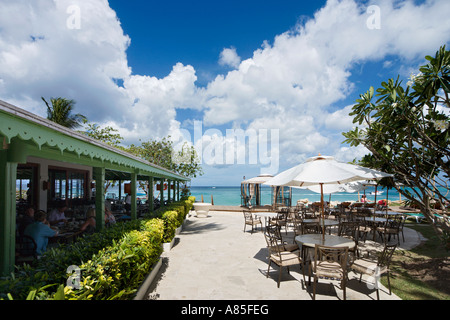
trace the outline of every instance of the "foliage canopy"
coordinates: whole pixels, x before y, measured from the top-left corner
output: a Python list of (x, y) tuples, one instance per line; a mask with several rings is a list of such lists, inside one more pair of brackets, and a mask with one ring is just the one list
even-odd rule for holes
[[(375, 91), (373, 86), (357, 100), (349, 116), (354, 116), (353, 122), (361, 126), (344, 133), (345, 142), (353, 146), (364, 145), (371, 153), (362, 158), (359, 164), (394, 174), (395, 185), (391, 184), (412, 203), (418, 206), (429, 222), (433, 224), (436, 232), (444, 238), (448, 238), (449, 226), (448, 219), (436, 219), (437, 207), (444, 209), (448, 204), (448, 199), (450, 167), (449, 133), (450, 52), (443, 46), (436, 53), (434, 57), (426, 56), (427, 64), (422, 66), (418, 75), (413, 75), (404, 87), (398, 77), (381, 83), (381, 87)], [(445, 216), (448, 211), (443, 213), (438, 211)], [(377, 100), (373, 101), (376, 96)]]

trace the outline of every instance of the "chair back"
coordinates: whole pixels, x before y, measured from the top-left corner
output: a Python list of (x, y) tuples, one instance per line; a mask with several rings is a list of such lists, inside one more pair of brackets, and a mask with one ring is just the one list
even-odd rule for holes
[(22, 235), (16, 238), (16, 250), (20, 257), (26, 257), (37, 256), (37, 245), (35, 241), (32, 237), (26, 235)]
[(349, 236), (354, 240), (356, 240), (357, 236), (357, 229), (359, 225), (358, 222), (354, 221), (341, 221), (339, 225), (339, 229), (338, 234), (340, 236)]
[(392, 245), (385, 245), (385, 246), (381, 254), (378, 259), (377, 266), (381, 268), (386, 267), (388, 269), (393, 255), (396, 249), (397, 245), (398, 244), (394, 244)]
[(348, 251), (348, 247), (336, 247), (324, 246), (316, 244), (315, 246), (314, 265), (314, 272), (317, 273), (318, 272), (328, 276), (337, 275), (345, 275), (347, 271)]
[(277, 260), (282, 261), (282, 257), (281, 252), (283, 247), (282, 242), (278, 236), (276, 236), (276, 232), (273, 227), (271, 228), (266, 228), (264, 232), (264, 235), (266, 240), (267, 246), (269, 253), (269, 257), (274, 256)]
[(356, 217), (358, 217), (363, 218), (361, 217), (368, 218), (372, 214), (371, 210), (365, 207), (358, 207), (360, 208), (356, 208)]
[(359, 226), (366, 226), (367, 224), (367, 220), (369, 220), (371, 216), (371, 213), (369, 209), (365, 208), (358, 208), (355, 214), (355, 221), (357, 222)]
[(253, 221), (253, 217), (251, 211), (249, 210), (244, 210), (243, 212), (245, 219), (246, 222), (251, 222)]
[(275, 238), (279, 241), (282, 241), (282, 238), (280, 230), (280, 226), (276, 224), (273, 224), (269, 223), (266, 227), (266, 232), (270, 235)]
[(283, 208), (284, 209), (280, 209), (282, 210), (277, 212), (277, 217), (272, 221), (276, 221), (279, 224), (285, 224), (287, 221), (288, 216), (289, 212)]
[(403, 218), (401, 215), (396, 215), (394, 216), (387, 216), (387, 218), (385, 226), (390, 229), (393, 229), (398, 231), (402, 225), (404, 219)]
[(302, 234), (316, 234), (320, 233), (320, 229), (319, 222), (302, 222), (301, 227)]

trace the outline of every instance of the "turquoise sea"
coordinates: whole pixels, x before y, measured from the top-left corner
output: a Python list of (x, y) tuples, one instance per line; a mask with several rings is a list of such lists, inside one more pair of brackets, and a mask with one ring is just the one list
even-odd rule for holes
[[(204, 202), (211, 202), (211, 195), (215, 205), (241, 205), (240, 186), (236, 187), (232, 186), (220, 186), (214, 187), (206, 186), (202, 187), (198, 186), (191, 186), (191, 194), (196, 197), (196, 201), (201, 201), (202, 194), (203, 196)], [(298, 200), (307, 199), (311, 202), (320, 201), (320, 193), (316, 193), (312, 191), (305, 189), (292, 188), (292, 204), (296, 204)], [(338, 192), (331, 195), (331, 201), (337, 201), (341, 202), (348, 201), (358, 201), (358, 192), (352, 193)], [(389, 190), (388, 195), (386, 189), (381, 189), (382, 193), (381, 195), (377, 195), (377, 200), (386, 199), (387, 195), (389, 200), (392, 201), (399, 200), (400, 196), (396, 190)], [(263, 205), (267, 204), (271, 204), (271, 197), (272, 191), (271, 187), (262, 186), (262, 196), (261, 200)], [(375, 196), (370, 193), (375, 191), (375, 187), (368, 187), (365, 192), (367, 197), (369, 200), (374, 201)], [(330, 201), (330, 194), (324, 194), (324, 201)], [(360, 193), (360, 197), (364, 193), (363, 191)], [(380, 187), (376, 190), (380, 191)]]
[[(204, 202), (209, 202), (213, 199), (215, 205), (230, 205), (237, 206), (241, 205), (240, 186), (191, 186), (191, 195), (196, 197), (196, 201), (201, 201), (202, 195)], [(316, 193), (312, 191), (305, 189), (292, 188), (292, 204), (296, 204), (298, 200), (307, 199), (311, 202), (320, 201), (320, 193)], [(364, 195), (364, 191), (360, 191), (359, 196), (357, 192), (351, 193), (343, 192), (339, 192), (331, 194), (324, 194), (324, 201), (336, 201), (340, 202), (349, 201), (358, 201), (360, 196)], [(388, 199), (391, 201), (396, 201), (401, 199), (405, 199), (405, 197), (401, 198), (398, 192), (394, 189), (387, 191), (387, 189), (378, 188), (377, 190), (383, 192), (376, 196), (377, 201), (383, 199)], [(268, 186), (261, 186), (262, 195), (261, 200), (263, 205), (271, 203), (272, 188)], [(375, 201), (375, 195), (370, 194), (375, 191), (375, 187), (370, 186), (365, 189), (366, 196), (371, 201)], [(114, 193), (118, 197), (118, 186), (115, 186), (108, 189), (107, 193)], [(138, 189), (137, 197), (143, 199), (147, 198), (142, 190)], [(154, 197), (159, 198), (159, 191), (155, 190)], [(165, 199), (167, 199), (167, 191), (164, 192)], [(125, 195), (123, 192), (122, 194), (123, 198)]]

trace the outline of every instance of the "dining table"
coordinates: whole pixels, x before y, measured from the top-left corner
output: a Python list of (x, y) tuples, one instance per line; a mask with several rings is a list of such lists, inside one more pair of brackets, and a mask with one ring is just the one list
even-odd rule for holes
[(312, 223), (317, 223), (322, 230), (324, 232), (325, 232), (327, 228), (332, 227), (339, 226), (339, 221), (330, 219), (319, 219), (315, 218), (317, 219), (303, 219), (302, 222), (305, 223), (309, 223), (314, 224)]
[(254, 212), (253, 214), (258, 217), (272, 218), (276, 218), (278, 214), (277, 212)]
[(77, 230), (72, 230), (74, 231), (64, 231), (55, 236), (55, 239), (57, 243), (72, 243), (79, 234), (81, 234), (81, 231)]
[(275, 218), (279, 215), (278, 214), (277, 212), (271, 212), (265, 211), (263, 212), (253, 212), (254, 216), (257, 217), (263, 217), (265, 220), (265, 224), (267, 227), (268, 219), (271, 218)]
[(382, 217), (372, 216), (374, 217), (369, 217), (365, 219), (365, 221), (367, 224), (372, 230), (372, 240), (375, 241), (376, 237), (376, 232), (377, 228), (391, 220), (387, 217)]
[(349, 250), (356, 247), (356, 242), (351, 239), (344, 237), (335, 235), (317, 234), (302, 234), (304, 235), (299, 235), (294, 238), (300, 248), (302, 248), (301, 252), (303, 261), (314, 261), (314, 250), (316, 245), (319, 245), (333, 247), (348, 247)]
[(72, 243), (79, 234), (81, 233), (79, 229), (59, 229), (57, 235), (53, 237), (49, 238), (50, 242), (55, 243), (63, 243), (65, 244)]
[(311, 248), (315, 248), (315, 244), (320, 245), (334, 247), (347, 247), (350, 249), (355, 248), (356, 244), (354, 240), (344, 237), (335, 235), (311, 234), (306, 234), (302, 235), (295, 236), (295, 240), (299, 246), (303, 246)]
[(82, 220), (68, 219), (70, 220), (66, 223), (58, 226), (52, 226), (51, 228), (56, 231), (58, 232), (58, 234), (50, 239), (55, 243), (72, 243), (81, 233), (80, 228), (84, 221)]
[(377, 210), (373, 212), (375, 213), (373, 214), (378, 215), (384, 215), (393, 216), (398, 215), (402, 215), (404, 214), (399, 212), (388, 210), (389, 211), (381, 210)]

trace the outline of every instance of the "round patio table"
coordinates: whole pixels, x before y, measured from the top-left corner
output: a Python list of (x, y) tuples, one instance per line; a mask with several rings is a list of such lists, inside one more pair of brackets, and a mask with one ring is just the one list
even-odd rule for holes
[(265, 219), (265, 226), (267, 226), (269, 217), (270, 218), (275, 218), (279, 215), (278, 214), (277, 212), (254, 212), (253, 214), (257, 217), (264, 217)]
[(277, 217), (277, 212), (254, 212), (254, 215), (258, 217), (273, 218)]
[(388, 216), (402, 215), (402, 213), (394, 211), (380, 211), (378, 210), (374, 212), (377, 215), (386, 215), (386, 212)]
[(347, 247), (350, 249), (354, 248), (356, 244), (353, 240), (344, 237), (332, 235), (312, 234), (306, 234), (304, 235), (300, 235), (295, 237), (295, 241), (301, 246), (305, 246), (307, 247), (314, 248), (316, 244), (325, 246), (336, 247)]
[(295, 240), (300, 248), (302, 248), (302, 258), (304, 262), (314, 260), (314, 249), (316, 244), (319, 245), (333, 247), (348, 247), (349, 250), (355, 247), (356, 243), (352, 240), (344, 237), (332, 235), (312, 234), (307, 234), (303, 235), (295, 236)]
[(320, 220), (322, 219), (303, 219), (303, 222), (306, 223), (317, 223), (320, 227), (326, 229), (324, 230), (325, 232), (328, 227), (338, 226), (339, 225), (339, 221), (335, 220), (327, 219)]

